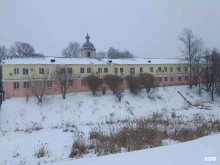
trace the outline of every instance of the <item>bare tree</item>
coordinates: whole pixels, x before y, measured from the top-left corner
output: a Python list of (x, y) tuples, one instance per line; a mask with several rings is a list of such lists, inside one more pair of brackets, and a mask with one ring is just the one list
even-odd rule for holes
[(116, 91), (120, 89), (120, 88), (123, 83), (123, 78), (119, 77), (121, 76), (113, 75), (106, 75), (104, 78), (105, 83), (107, 84), (114, 94), (116, 94)]
[(190, 88), (192, 88), (193, 82), (193, 78), (192, 69), (194, 64), (196, 60), (199, 55), (203, 41), (195, 36), (193, 33), (191, 28), (186, 28), (182, 30), (182, 32), (178, 38), (182, 43), (182, 47), (181, 52), (184, 58), (185, 58), (184, 61), (188, 66), (189, 68), (189, 81)]
[(150, 92), (151, 88), (155, 87), (156, 85), (156, 80), (155, 76), (149, 73), (144, 73), (140, 74), (140, 80), (142, 84), (148, 93)]
[(4, 46), (0, 46), (0, 63), (2, 61), (2, 57), (7, 56), (8, 55), (8, 51), (6, 47), (3, 45)]
[(61, 51), (62, 56), (69, 58), (75, 58), (80, 57), (80, 49), (81, 45), (77, 42), (70, 42), (66, 48)]
[(50, 80), (50, 78), (49, 74), (45, 73), (46, 68), (40, 68), (42, 69), (41, 72), (43, 74), (39, 75), (36, 71), (28, 72), (27, 77), (30, 89), (30, 91), (32, 94), (32, 95), (36, 97), (38, 101), (38, 105), (39, 103), (42, 107), (43, 97), (44, 99), (45, 95), (49, 89), (48, 84), (48, 80)]
[(55, 71), (52, 74), (52, 78), (54, 83), (56, 84), (60, 91), (62, 95), (62, 98), (65, 99), (66, 97), (66, 93), (67, 93), (69, 88), (73, 86), (74, 74), (73, 70), (72, 68), (65, 65), (63, 66), (57, 66)]
[(133, 58), (134, 56), (130, 51), (126, 50), (120, 53), (120, 58)]
[(97, 76), (93, 75), (89, 75), (89, 76), (85, 78), (87, 84), (91, 91), (92, 91), (93, 95), (95, 95), (99, 88), (101, 84), (101, 79)]
[(134, 57), (132, 53), (127, 50), (123, 51), (125, 52), (120, 52), (120, 51), (112, 47), (110, 47), (107, 53), (108, 58), (114, 59), (123, 58), (133, 58)]
[(9, 50), (9, 54), (13, 56), (27, 56), (38, 55), (35, 52), (35, 50), (32, 45), (31, 45), (28, 43), (18, 41), (16, 42), (11, 46)]
[(204, 68), (204, 72), (205, 74), (204, 79), (205, 79), (204, 81), (207, 88), (207, 91), (209, 91), (211, 96), (212, 101), (214, 101), (214, 93), (215, 93), (219, 94), (220, 88), (219, 82), (220, 80), (220, 55), (217, 49), (213, 49), (213, 52), (212, 50), (211, 55), (208, 55), (205, 57), (207, 61), (207, 65)]
[(107, 57), (107, 53), (105, 52), (97, 52), (96, 54), (96, 58), (101, 59), (106, 58)]
[(130, 90), (133, 94), (139, 94), (137, 93), (141, 92), (142, 88), (142, 85), (140, 77), (132, 76), (128, 75), (130, 76), (126, 76), (125, 79), (127, 82), (129, 86)]

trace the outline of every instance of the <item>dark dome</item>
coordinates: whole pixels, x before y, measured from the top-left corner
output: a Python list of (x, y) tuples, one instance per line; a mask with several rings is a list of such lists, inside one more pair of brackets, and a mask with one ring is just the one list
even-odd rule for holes
[(94, 45), (90, 42), (89, 43), (90, 36), (89, 38), (88, 32), (86, 38), (87, 42), (84, 43), (82, 47), (82, 48), (95, 49)]
[(95, 49), (94, 45), (90, 42), (85, 42), (82, 47), (82, 48), (86, 48)]

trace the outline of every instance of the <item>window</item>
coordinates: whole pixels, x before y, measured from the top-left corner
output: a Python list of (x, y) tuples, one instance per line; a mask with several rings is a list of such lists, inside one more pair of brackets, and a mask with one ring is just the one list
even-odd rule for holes
[(158, 81), (162, 82), (162, 77), (158, 77)]
[(44, 74), (44, 68), (39, 68), (39, 74)]
[(167, 77), (164, 77), (164, 81), (167, 81), (168, 80)]
[(104, 73), (108, 73), (108, 68), (104, 68)]
[(143, 67), (140, 67), (140, 73), (144, 72), (143, 71)]
[(48, 88), (52, 88), (52, 81), (47, 81), (47, 86)]
[(60, 68), (60, 72), (61, 74), (65, 74), (66, 72), (66, 68)]
[(120, 73), (123, 73), (123, 68), (120, 68)]
[(14, 90), (15, 89), (19, 89), (19, 82), (14, 82), (13, 85)]
[(91, 73), (91, 68), (87, 68), (87, 73)]
[(48, 74), (52, 74), (52, 68), (46, 68), (46, 73)]
[(80, 73), (84, 73), (84, 68), (80, 68)]
[(180, 82), (182, 78), (181, 77), (180, 75), (178, 78), (178, 79)]
[(85, 84), (85, 83), (84, 79), (81, 79), (81, 85), (84, 86)]
[(131, 76), (135, 75), (135, 68), (130, 68), (130, 74)]
[(187, 72), (188, 71), (188, 67), (186, 67), (183, 69)]
[(167, 72), (167, 67), (164, 67), (164, 72)]
[(181, 69), (180, 66), (179, 68), (178, 66), (177, 69), (180, 73)]
[(173, 81), (175, 79), (172, 77), (170, 77), (170, 81)]
[(102, 68), (98, 68), (98, 73), (102, 73)]
[(22, 87), (26, 88), (29, 88), (29, 82), (24, 82), (24, 86)]
[(185, 80), (188, 80), (188, 76), (185, 76)]
[(158, 72), (161, 72), (162, 68), (160, 67), (158, 67)]
[(42, 88), (44, 88), (44, 82), (40, 81), (37, 83), (39, 83), (39, 87)]
[(87, 57), (90, 57), (90, 52), (87, 52)]
[(22, 68), (22, 71), (24, 75), (28, 74), (28, 69), (26, 68)]
[(117, 74), (118, 72), (118, 68), (114, 68), (115, 73)]
[(73, 80), (69, 80), (68, 82), (68, 86), (73, 86)]
[(150, 67), (149, 70), (149, 72), (153, 72), (153, 67)]
[(171, 67), (169, 68), (170, 72), (173, 72), (173, 67)]
[(19, 74), (19, 68), (14, 68), (14, 74)]
[(72, 74), (73, 72), (72, 68), (67, 68), (68, 72), (68, 74)]

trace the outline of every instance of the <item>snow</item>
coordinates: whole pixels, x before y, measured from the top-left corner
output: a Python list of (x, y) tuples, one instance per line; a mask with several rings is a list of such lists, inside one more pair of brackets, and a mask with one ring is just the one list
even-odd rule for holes
[[(92, 96), (91, 92), (69, 94), (64, 101), (60, 95), (49, 96), (45, 101), (42, 107), (37, 105), (37, 101), (31, 97), (27, 103), (25, 98), (17, 98), (9, 99), (3, 102), (0, 112), (0, 164), (7, 165), (20, 165), (19, 162), (23, 160), (27, 164), (36, 164), (40, 161), (46, 162), (59, 162), (63, 161), (64, 164), (57, 164), (57, 165), (79, 164), (98, 163), (96, 164), (111, 163), (118, 164), (118, 161), (128, 164), (140, 162), (146, 164), (149, 162), (152, 164), (162, 164), (163, 162), (169, 164), (178, 164), (182, 163), (193, 164), (204, 164), (203, 160), (205, 156), (217, 156), (220, 160), (220, 149), (219, 134), (206, 137), (190, 142), (179, 144), (174, 144), (177, 142), (167, 141), (164, 143), (169, 145), (167, 146), (129, 153), (118, 154), (96, 158), (83, 158), (79, 160), (70, 160), (69, 156), (74, 137), (72, 132), (63, 132), (63, 130), (69, 127), (75, 131), (70, 125), (76, 126), (78, 130), (87, 134), (93, 126), (102, 125), (106, 120), (131, 119), (150, 116), (153, 112), (163, 112), (169, 116), (173, 111), (177, 115), (185, 116), (187, 120), (191, 118), (196, 114), (200, 114), (206, 118), (213, 118), (220, 119), (220, 98), (216, 98), (215, 102), (210, 102), (210, 96), (204, 91), (200, 97), (197, 93), (197, 89), (190, 91), (187, 86), (175, 86), (171, 87), (165, 87), (155, 88), (149, 95), (144, 91), (136, 96), (132, 95), (129, 90), (126, 90), (125, 95), (122, 99), (122, 102), (117, 102), (114, 95), (109, 91), (106, 95)], [(47, 157), (39, 159), (34, 156), (35, 150), (42, 144), (47, 144), (50, 157)], [(186, 110), (186, 104), (182, 97), (176, 92), (179, 91), (192, 103), (201, 103), (206, 105), (211, 110), (205, 110), (194, 107), (191, 107)], [(31, 127), (38, 125), (43, 128), (38, 131), (30, 131)], [(127, 111), (129, 105), (133, 113)], [(89, 155), (85, 157), (96, 157), (93, 155)], [(18, 152), (19, 156), (15, 156)], [(204, 163), (209, 164), (209, 162)]]
[[(220, 134), (213, 135), (198, 139), (193, 141), (162, 147), (137, 151), (126, 153), (116, 154), (107, 156), (99, 157), (87, 158), (70, 161), (59, 162), (47, 165), (73, 165), (71, 164), (80, 165), (115, 165), (119, 164), (132, 165), (144, 165), (148, 164), (153, 165), (209, 165), (207, 164), (214, 165), (219, 165), (220, 159)], [(204, 161), (204, 157), (216, 157), (217, 161), (209, 161), (211, 162)]]
[[(46, 57), (42, 58), (38, 57), (39, 58), (18, 58), (6, 59), (2, 61), (2, 64), (85, 64), (106, 64), (110, 62), (108, 61), (112, 61), (112, 64), (139, 64), (137, 65), (146, 64), (176, 64), (180, 63), (180, 59), (168, 58), (154, 59), (139, 58), (123, 59), (103, 59), (97, 60), (99, 59), (85, 58), (64, 58), (50, 57)], [(55, 59), (55, 62), (51, 63), (51, 59)]]

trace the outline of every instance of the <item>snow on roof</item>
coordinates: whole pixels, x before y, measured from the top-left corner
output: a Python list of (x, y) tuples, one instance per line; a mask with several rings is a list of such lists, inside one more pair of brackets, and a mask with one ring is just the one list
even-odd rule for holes
[[(2, 60), (2, 64), (64, 64), (62, 65), (69, 64), (97, 64), (95, 65), (102, 64), (126, 64), (176, 64), (180, 63), (180, 59), (169, 58), (161, 58), (155, 59), (157, 58), (152, 59), (140, 58), (122, 59), (102, 59), (84, 58), (68, 58), (50, 57), (38, 58), (40, 57), (36, 58), (15, 58)], [(54, 62), (50, 61), (52, 60), (56, 60)]]

